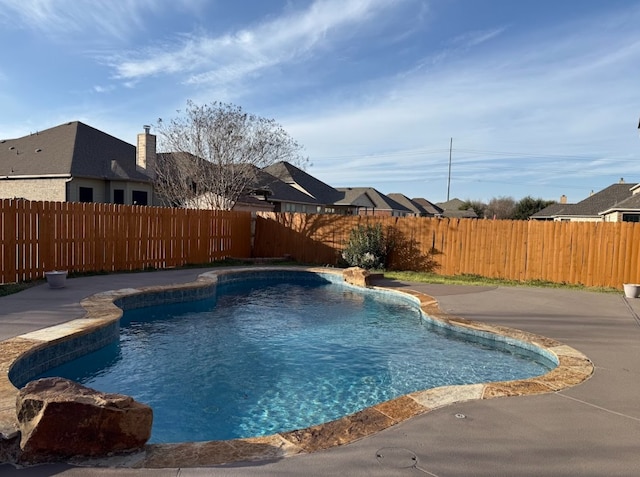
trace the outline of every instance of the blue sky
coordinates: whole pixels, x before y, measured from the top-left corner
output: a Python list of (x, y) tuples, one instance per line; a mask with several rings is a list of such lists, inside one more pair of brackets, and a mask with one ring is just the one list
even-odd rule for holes
[[(487, 201), (494, 197), (537, 197), (556, 200), (564, 193), (574, 203), (621, 179), (640, 183), (640, 139), (637, 128), (640, 111), (640, 0), (185, 0), (0, 0), (0, 138), (14, 138), (77, 119), (133, 144), (143, 125), (176, 116), (189, 99), (201, 104), (216, 101), (231, 102), (252, 113), (277, 120), (304, 148), (311, 162), (306, 171), (335, 187), (372, 186), (384, 193), (398, 192), (436, 202), (446, 200), (449, 177), (450, 197)], [(453, 141), (451, 176), (448, 172), (450, 137)]]

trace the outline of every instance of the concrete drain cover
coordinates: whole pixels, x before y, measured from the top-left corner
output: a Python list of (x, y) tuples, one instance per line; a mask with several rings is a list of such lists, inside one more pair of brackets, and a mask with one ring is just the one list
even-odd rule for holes
[(376, 453), (376, 459), (383, 466), (395, 468), (408, 468), (416, 466), (418, 460), (416, 455), (408, 449), (400, 448), (381, 448)]

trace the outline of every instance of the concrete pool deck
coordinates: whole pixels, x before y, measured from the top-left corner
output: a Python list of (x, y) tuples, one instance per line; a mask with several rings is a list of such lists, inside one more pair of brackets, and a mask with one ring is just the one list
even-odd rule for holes
[[(268, 461), (249, 462), (209, 468), (133, 469), (76, 468), (60, 464), (18, 469), (0, 463), (0, 474), (24, 476), (49, 475), (80, 476), (125, 475), (197, 476), (212, 475), (430, 475), (434, 476), (505, 475), (637, 475), (640, 468), (640, 408), (638, 396), (640, 392), (640, 300), (626, 299), (621, 295), (550, 289), (424, 285), (385, 281), (382, 285), (421, 292), (436, 297), (442, 310), (454, 315), (500, 326), (507, 326), (556, 339), (586, 354), (596, 367), (593, 376), (580, 385), (552, 393), (521, 397), (461, 402), (420, 415), (353, 443), (323, 451)], [(162, 285), (193, 281), (204, 269), (136, 274), (108, 275), (69, 280), (67, 288), (54, 291), (43, 285), (0, 299), (0, 341), (82, 316), (84, 311), (79, 304), (80, 300), (100, 291), (133, 287)]]

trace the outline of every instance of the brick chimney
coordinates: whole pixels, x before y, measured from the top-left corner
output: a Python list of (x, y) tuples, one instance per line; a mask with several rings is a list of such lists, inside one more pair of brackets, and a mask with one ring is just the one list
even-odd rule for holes
[(567, 196), (563, 194), (560, 198), (560, 204), (566, 204), (567, 202)]
[(150, 133), (150, 125), (143, 125), (144, 133), (137, 134), (136, 170), (145, 174), (151, 179), (155, 179), (156, 151), (156, 136)]

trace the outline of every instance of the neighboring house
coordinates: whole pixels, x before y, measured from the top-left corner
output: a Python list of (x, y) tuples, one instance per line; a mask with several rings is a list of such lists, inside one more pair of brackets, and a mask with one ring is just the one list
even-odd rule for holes
[(92, 202), (149, 205), (153, 203), (152, 163), (155, 159), (155, 136), (149, 134), (148, 126), (143, 134), (138, 135), (138, 149), (134, 146), (78, 121), (74, 121), (16, 139), (0, 140), (0, 198), (20, 198), (39, 201)]
[(414, 202), (409, 198), (403, 194), (399, 193), (391, 193), (386, 195), (388, 197), (409, 210), (411, 213), (407, 214), (407, 216), (414, 216), (416, 217), (425, 216), (426, 212), (419, 204)]
[(442, 210), (424, 198), (417, 198), (411, 199), (400, 193), (387, 194), (388, 197), (412, 211), (412, 215), (419, 217), (436, 217), (442, 215)]
[(611, 222), (640, 222), (640, 183), (630, 187), (631, 196), (623, 200), (600, 212), (600, 215), (603, 217), (604, 221)]
[[(144, 132), (137, 135), (137, 147), (78, 121), (74, 121), (16, 139), (0, 140), (0, 198), (17, 198), (40, 201), (93, 202), (146, 205), (172, 205), (199, 208), (210, 208), (221, 202), (205, 194), (173, 203), (162, 187), (154, 191), (154, 187), (161, 178), (156, 179), (156, 165), (165, 161), (175, 160), (174, 153), (156, 153), (156, 135), (150, 134), (150, 126), (144, 126)], [(424, 199), (413, 200), (401, 194), (386, 195), (370, 187), (336, 189), (287, 162), (279, 162), (263, 169), (251, 168), (252, 179), (249, 186), (232, 207), (236, 210), (394, 216), (439, 216), (442, 210)], [(197, 190), (197, 176), (190, 179), (192, 190)], [(203, 172), (202, 168), (194, 167), (192, 176)], [(202, 160), (193, 156), (194, 161)]]
[[(345, 195), (336, 189), (314, 177), (290, 163), (284, 161), (276, 163), (264, 168), (263, 171), (268, 173), (297, 190), (305, 194), (316, 202), (316, 210), (311, 212), (320, 213), (335, 213), (351, 215), (354, 213), (354, 208), (347, 205), (337, 205)], [(295, 202), (288, 205), (284, 203), (284, 208), (296, 208)]]
[(413, 198), (412, 201), (420, 205), (427, 214), (427, 217), (443, 217), (443, 209), (424, 198)]
[(314, 213), (320, 213), (324, 211), (324, 204), (320, 202), (313, 197), (288, 183), (271, 174), (264, 169), (255, 169), (255, 178), (247, 195), (255, 199), (272, 205), (275, 212), (295, 212), (311, 214)]
[(354, 209), (356, 215), (361, 215), (389, 216), (398, 217), (408, 216), (414, 214), (411, 210), (373, 188), (369, 187), (358, 187), (356, 188), (336, 188), (343, 194), (343, 198), (334, 204), (338, 207), (350, 207)]
[(636, 222), (640, 221), (640, 184), (631, 184), (621, 181), (602, 190), (575, 204), (553, 204), (530, 216), (534, 220), (545, 220), (583, 222), (606, 221), (629, 221)]
[(563, 214), (569, 214), (571, 209), (576, 204), (560, 203), (555, 203), (550, 205), (531, 215), (530, 218), (532, 220), (562, 220), (558, 217), (562, 217)]
[(465, 202), (457, 198), (455, 198), (448, 201), (435, 204), (442, 210), (442, 216), (448, 218), (478, 218), (476, 213), (472, 208), (466, 209), (460, 209), (464, 206)]
[[(169, 194), (181, 196), (179, 200), (170, 201), (159, 192), (160, 200), (169, 205), (201, 209), (215, 209), (220, 208), (245, 211), (292, 212), (316, 213), (321, 206), (314, 198), (295, 188), (267, 172), (252, 165), (246, 165), (242, 176), (229, 176), (229, 181), (236, 181), (237, 186), (243, 188), (238, 199), (235, 203), (213, 192), (197, 193), (198, 189), (205, 189), (209, 186), (215, 185), (215, 180), (221, 173), (217, 165), (190, 154), (166, 153), (157, 153), (157, 160), (168, 171), (166, 178), (181, 177), (180, 182), (175, 185), (175, 191), (169, 183)], [(211, 183), (198, 184), (198, 174), (209, 177)], [(180, 164), (173, 175), (171, 172), (172, 164)], [(193, 171), (193, 174), (185, 175), (185, 168)], [(194, 167), (189, 167), (192, 162)]]

